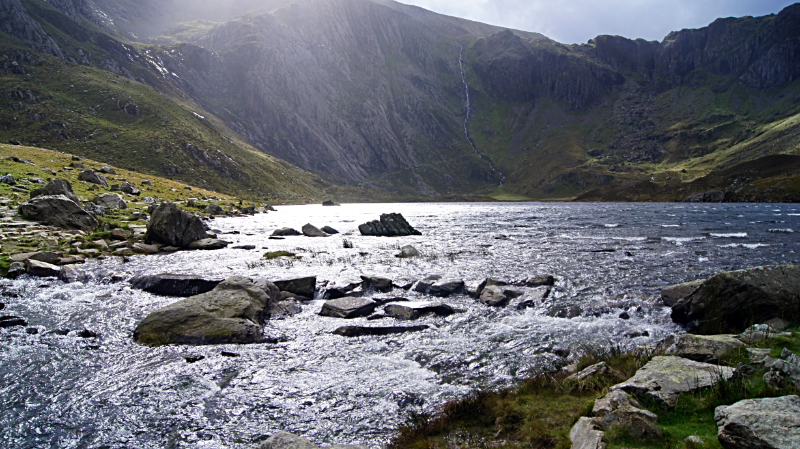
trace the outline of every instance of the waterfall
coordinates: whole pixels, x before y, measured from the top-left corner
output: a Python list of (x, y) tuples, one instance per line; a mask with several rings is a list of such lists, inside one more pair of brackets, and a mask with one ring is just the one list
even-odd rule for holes
[(499, 185), (502, 186), (505, 184), (506, 178), (500, 171), (496, 169), (493, 163), (489, 157), (480, 153), (475, 146), (469, 135), (468, 128), (468, 122), (471, 111), (471, 107), (469, 93), (469, 87), (466, 80), (463, 63), (463, 46), (459, 44), (460, 49), (459, 56), (459, 63), (462, 82), (464, 84), (466, 103), (466, 115), (464, 121), (464, 132), (466, 139), (475, 153), (481, 158), (487, 161), (492, 171), (500, 175), (501, 179)]

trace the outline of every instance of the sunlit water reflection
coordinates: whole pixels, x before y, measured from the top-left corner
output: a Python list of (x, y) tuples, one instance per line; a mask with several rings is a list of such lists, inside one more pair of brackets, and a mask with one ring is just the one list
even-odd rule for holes
[[(573, 204), (372, 204), (366, 205), (280, 207), (278, 212), (243, 218), (219, 218), (210, 224), (235, 245), (256, 245), (254, 252), (238, 249), (135, 257), (127, 263), (115, 258), (86, 264), (95, 281), (68, 285), (52, 279), (23, 278), (3, 283), (4, 314), (24, 317), (40, 334), (27, 334), (24, 328), (0, 329), (0, 402), (2, 406), (0, 437), (4, 447), (153, 447), (248, 448), (277, 430), (293, 431), (321, 444), (363, 443), (379, 448), (411, 411), (430, 411), (443, 402), (480, 387), (508, 387), (526, 374), (549, 369), (564, 361), (551, 353), (555, 346), (571, 349), (573, 357), (586, 347), (618, 345), (627, 348), (652, 343), (670, 332), (680, 331), (657, 300), (661, 286), (705, 277), (722, 270), (797, 261), (800, 208), (793, 205)], [(476, 283), (486, 277), (511, 280), (534, 274), (553, 274), (558, 281), (549, 300), (526, 311), (489, 308), (464, 295), (443, 300), (464, 313), (420, 319), (431, 328), (418, 333), (380, 337), (344, 338), (330, 333), (342, 324), (397, 325), (395, 321), (342, 320), (317, 316), (322, 300), (307, 303), (299, 316), (266, 324), (265, 334), (287, 340), (277, 344), (146, 348), (133, 343), (131, 335), (136, 323), (152, 311), (176, 300), (131, 289), (127, 282), (108, 282), (108, 273), (139, 274), (166, 272), (225, 277), (232, 275), (262, 276), (272, 280), (315, 274), (320, 283), (347, 283), (369, 273), (407, 282), (435, 273)], [(400, 212), (424, 235), (399, 238), (362, 237), (356, 225), (376, 218), (383, 212)], [(306, 223), (332, 226), (343, 233), (329, 238), (290, 237), (284, 240), (266, 239), (279, 226), (299, 228)], [(281, 249), (297, 253), (303, 259), (263, 261), (261, 254)], [(571, 319), (549, 317), (549, 313), (570, 306), (580, 306), (582, 315)], [(406, 243), (417, 247), (421, 257), (400, 260), (393, 256)], [(80, 338), (76, 332), (85, 328), (99, 333), (100, 338)], [(187, 354), (206, 356), (197, 363), (186, 363)], [(418, 294), (395, 290), (392, 294), (416, 299)], [(59, 329), (72, 329), (66, 336), (51, 332)], [(344, 248), (342, 239), (351, 240), (353, 249)], [(626, 310), (631, 319), (618, 318)]]

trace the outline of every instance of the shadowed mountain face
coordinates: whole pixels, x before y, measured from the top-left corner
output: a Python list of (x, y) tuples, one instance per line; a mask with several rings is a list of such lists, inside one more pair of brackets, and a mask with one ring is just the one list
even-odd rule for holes
[[(231, 0), (218, 2), (87, 0), (50, 0), (50, 4), (72, 19), (70, 26), (100, 30), (151, 44), (130, 47), (113, 39), (95, 38), (77, 56), (75, 42), (50, 38), (45, 29), (6, 26), (6, 33), (34, 44), (40, 51), (111, 70), (147, 84), (158, 90), (191, 98), (258, 149), (340, 184), (357, 185), (402, 195), (429, 196), (493, 192), (505, 177), (507, 184), (493, 194), (521, 197), (569, 197), (598, 187), (613, 188), (659, 176), (692, 179), (716, 167), (728, 167), (772, 154), (799, 154), (790, 134), (769, 132), (799, 113), (800, 5), (794, 5), (774, 16), (719, 19), (705, 28), (670, 33), (661, 43), (602, 35), (584, 45), (562, 45), (535, 33), (513, 31), (446, 16), (386, 0)], [(53, 22), (52, 14), (21, 17), (41, 1), (0, 0), (0, 11), (14, 11), (15, 23)], [(471, 114), (467, 116), (467, 91)]]

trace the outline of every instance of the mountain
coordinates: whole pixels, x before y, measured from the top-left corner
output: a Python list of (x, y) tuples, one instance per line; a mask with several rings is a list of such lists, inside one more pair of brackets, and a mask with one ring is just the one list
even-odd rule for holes
[[(155, 109), (177, 106), (185, 120), (168, 127), (167, 122), (133, 120), (143, 133), (152, 132), (157, 162), (125, 159), (146, 171), (191, 170), (203, 160), (188, 144), (207, 154), (212, 147), (240, 164), (227, 169), (229, 173), (248, 172), (240, 181), (208, 174), (222, 189), (247, 191), (267, 164), (299, 167), (293, 179), (308, 180), (308, 193), (366, 198), (438, 198), (451, 195), (489, 195), (500, 199), (563, 198), (626, 199), (618, 194), (646, 182), (658, 193), (644, 199), (676, 199), (709, 185), (689, 182), (720, 170), (748, 170), (747, 162), (778, 155), (799, 155), (796, 123), (800, 109), (800, 4), (770, 16), (719, 19), (705, 28), (672, 32), (661, 43), (602, 35), (582, 45), (564, 45), (535, 33), (501, 28), (447, 16), (387, 0), (230, 0), (221, 2), (88, 0), (0, 0), (0, 17), (8, 48), (5, 60), (31, 65), (24, 58), (50, 61), (71, 77), (86, 74), (136, 87)], [(40, 87), (42, 94), (92, 108), (82, 96), (51, 83)], [(193, 112), (205, 118), (199, 122), (220, 136), (195, 145), (201, 131), (176, 139), (167, 135), (198, 128)], [(122, 150), (112, 147), (101, 154), (100, 146), (73, 143), (71, 150), (95, 157), (119, 158)], [(9, 108), (2, 108), (0, 139), (18, 138), (19, 122), (8, 122)], [(100, 125), (108, 133), (125, 122), (109, 115)], [(788, 172), (770, 173), (771, 180), (795, 176), (787, 164)], [(255, 157), (268, 158), (258, 168), (248, 161)], [(20, 78), (6, 61), (6, 74)], [(87, 90), (117, 87), (102, 83)]]

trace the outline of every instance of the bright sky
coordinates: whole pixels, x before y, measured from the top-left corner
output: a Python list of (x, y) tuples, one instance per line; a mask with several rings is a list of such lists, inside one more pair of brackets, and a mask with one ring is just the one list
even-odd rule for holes
[(568, 44), (583, 43), (600, 34), (619, 35), (627, 37), (661, 41), (669, 32), (687, 28), (699, 28), (707, 25), (717, 18), (724, 17), (759, 16), (775, 13), (795, 2), (783, 0), (558, 0), (397, 0), (403, 3), (416, 5), (440, 13), (505, 27), (541, 33), (557, 41)]

